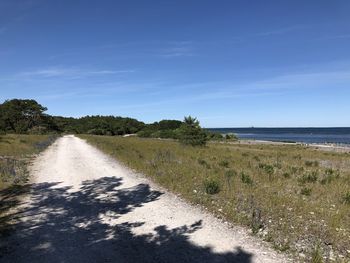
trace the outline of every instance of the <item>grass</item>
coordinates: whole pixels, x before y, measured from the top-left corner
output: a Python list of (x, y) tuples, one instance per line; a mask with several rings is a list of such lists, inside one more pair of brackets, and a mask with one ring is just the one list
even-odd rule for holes
[(53, 142), (56, 138), (56, 136), (50, 135), (0, 135), (0, 189), (10, 186), (14, 184), (19, 184), (24, 183), (28, 180), (28, 175), (27, 166), (31, 156), (34, 154), (38, 153), (44, 149)]
[(349, 261), (350, 235), (350, 153), (328, 152), (296, 145), (250, 145), (235, 143), (212, 143), (205, 147), (186, 147), (174, 141), (166, 140), (98, 136), (81, 136), (81, 137), (119, 160), (129, 167), (145, 174), (164, 187), (181, 195), (190, 202), (204, 206), (213, 213), (232, 222), (250, 227), (251, 231), (269, 242), (278, 250), (291, 252), (296, 255), (303, 254), (308, 262), (319, 262), (314, 250), (315, 246), (319, 246), (318, 253), (325, 255), (333, 254)]
[(9, 217), (7, 216), (7, 212), (11, 209), (15, 207), (20, 203), (19, 198), (23, 193), (29, 191), (28, 185), (24, 184), (28, 181), (28, 175), (29, 175), (27, 167), (33, 155), (39, 153), (52, 143), (57, 137), (53, 135), (0, 135), (0, 238), (11, 233), (13, 229), (11, 225)]

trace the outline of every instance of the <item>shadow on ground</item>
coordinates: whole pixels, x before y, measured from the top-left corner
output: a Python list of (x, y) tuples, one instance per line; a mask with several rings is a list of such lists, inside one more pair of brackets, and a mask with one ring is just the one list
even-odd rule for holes
[[(239, 262), (246, 263), (251, 262), (252, 255), (238, 248), (229, 253), (215, 253), (208, 247), (197, 246), (189, 241), (188, 235), (202, 228), (202, 221), (172, 229), (164, 225), (157, 226), (152, 234), (136, 235), (133, 232), (145, 222), (127, 222), (115, 225), (109, 224), (100, 218), (102, 214), (112, 217), (120, 217), (149, 202), (156, 201), (163, 193), (151, 190), (147, 184), (140, 184), (131, 188), (117, 188), (123, 184), (120, 178), (107, 177), (96, 180), (83, 182), (81, 191), (71, 192), (69, 187), (58, 187), (59, 183), (49, 183), (35, 184), (11, 188), (0, 192), (0, 213), (11, 211), (9, 215), (0, 217), (1, 230), (0, 235), (0, 262), (119, 262)], [(19, 197), (27, 194), (31, 200), (30, 205), (20, 205), (29, 201)], [(20, 207), (17, 209), (8, 209), (14, 206)]]

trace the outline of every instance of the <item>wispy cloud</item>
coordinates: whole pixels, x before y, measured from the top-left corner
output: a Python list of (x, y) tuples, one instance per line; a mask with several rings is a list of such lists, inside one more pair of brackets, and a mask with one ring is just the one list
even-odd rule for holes
[(295, 25), (293, 26), (285, 27), (271, 30), (260, 32), (255, 35), (258, 36), (267, 36), (280, 35), (288, 33), (294, 31), (296, 31), (308, 28), (311, 27), (308, 25)]
[(102, 75), (109, 75), (127, 73), (131, 73), (135, 71), (133, 70), (87, 70), (83, 69), (67, 68), (49, 68), (45, 69), (40, 69), (32, 71), (28, 71), (19, 73), (20, 76), (39, 77), (48, 78), (57, 77), (78, 78), (90, 77)]
[[(350, 83), (350, 70), (341, 70), (339, 71), (322, 71), (287, 74), (282, 75), (245, 83), (224, 82), (196, 83), (174, 86), (167, 87), (164, 91), (164, 95), (171, 93), (174, 89), (178, 90), (184, 87), (187, 89), (188, 93), (180, 93), (184, 95), (175, 96), (169, 99), (169, 96), (162, 96), (158, 94), (159, 98), (168, 98), (166, 99), (160, 99), (155, 102), (124, 105), (120, 107), (123, 109), (154, 107), (164, 105), (175, 105), (191, 103), (199, 103), (205, 101), (220, 101), (230, 99), (248, 98), (255, 97), (282, 96), (289, 94), (297, 93), (306, 89), (327, 89), (330, 87), (345, 83)], [(215, 91), (214, 89), (210, 87), (215, 87)], [(200, 89), (196, 88), (203, 87)]]
[(255, 33), (239, 36), (235, 36), (230, 39), (231, 44), (232, 43), (239, 43), (257, 38), (261, 38), (270, 37), (288, 34), (288, 33), (297, 32), (306, 29), (311, 28), (311, 25), (294, 25), (292, 26), (284, 27), (272, 29), (269, 29)]
[(169, 47), (162, 49), (161, 52), (160, 56), (164, 58), (186, 57), (192, 56), (194, 55), (193, 50), (192, 42), (190, 41), (175, 41), (173, 42), (169, 42)]
[(340, 34), (338, 35), (332, 35), (321, 38), (319, 39), (346, 39), (350, 38), (350, 34)]

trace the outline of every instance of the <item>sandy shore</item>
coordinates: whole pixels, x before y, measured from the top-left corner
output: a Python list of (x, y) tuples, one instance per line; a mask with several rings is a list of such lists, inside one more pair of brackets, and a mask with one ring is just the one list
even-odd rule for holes
[(268, 145), (297, 145), (325, 151), (337, 152), (341, 152), (350, 153), (350, 145), (346, 145), (328, 144), (311, 144), (294, 142), (288, 143), (290, 142), (277, 142), (273, 141), (253, 140), (240, 140), (236, 142), (233, 143), (236, 144), (252, 144), (257, 145), (261, 144)]

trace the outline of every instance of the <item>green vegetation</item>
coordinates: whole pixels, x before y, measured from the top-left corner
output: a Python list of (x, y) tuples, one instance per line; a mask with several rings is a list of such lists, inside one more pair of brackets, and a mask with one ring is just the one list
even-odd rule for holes
[(7, 211), (20, 204), (20, 196), (27, 191), (30, 191), (27, 183), (29, 174), (27, 168), (34, 154), (36, 154), (43, 150), (53, 142), (58, 137), (54, 135), (20, 135), (0, 135), (0, 237), (7, 234), (13, 230), (9, 221), (9, 217), (6, 215)]
[(3, 133), (40, 133), (38, 134), (46, 133), (53, 130), (58, 130), (54, 123), (52, 117), (43, 113), (48, 109), (37, 103), (35, 100), (26, 100), (12, 99), (14, 100), (6, 101), (0, 105), (0, 130)]
[[(130, 137), (129, 138), (81, 135), (82, 138), (115, 157), (126, 165), (149, 176), (156, 182), (174, 192), (178, 193), (191, 202), (204, 206), (219, 217), (251, 228), (252, 232), (271, 243), (276, 249), (306, 256), (305, 261), (319, 262), (319, 254), (326, 255), (333, 254), (336, 259), (339, 254), (348, 260), (350, 256), (347, 251), (350, 246), (350, 168), (349, 163), (350, 155), (346, 153), (327, 152), (296, 145), (253, 145), (234, 143), (208, 143), (206, 147), (192, 147), (170, 140), (161, 140)], [(319, 244), (319, 250), (315, 252), (315, 247)], [(304, 161), (312, 161), (312, 165)]]
[(317, 245), (314, 250), (312, 254), (311, 263), (323, 263), (322, 253), (319, 245)]
[(27, 166), (32, 155), (40, 152), (53, 142), (56, 138), (56, 136), (50, 135), (0, 135), (0, 189), (15, 184), (19, 184), (27, 182), (28, 176)]
[(214, 179), (209, 179), (204, 182), (205, 191), (206, 193), (211, 195), (216, 194), (220, 192), (220, 186), (218, 181)]
[(179, 135), (179, 128), (181, 127), (182, 123), (181, 121), (175, 120), (161, 120), (163, 121), (153, 123), (145, 126), (142, 130), (137, 133), (139, 137), (150, 138), (167, 138), (178, 139)]
[(208, 138), (206, 132), (200, 127), (199, 122), (197, 119), (190, 116), (184, 118), (184, 123), (180, 126), (179, 130), (180, 128), (179, 134), (180, 142), (186, 145), (197, 146), (204, 146), (207, 142)]
[(136, 120), (137, 119), (119, 117), (111, 116), (85, 116), (87, 117), (77, 118), (54, 117), (54, 120), (57, 125), (59, 132), (82, 134), (107, 135), (111, 136), (118, 135), (132, 134), (136, 133), (144, 128), (145, 124)]
[(350, 190), (349, 192), (345, 193), (343, 199), (344, 203), (350, 205)]
[(80, 118), (73, 118), (57, 116), (52, 116), (45, 114), (46, 108), (34, 100), (28, 100), (12, 99), (0, 104), (0, 134), (4, 134), (8, 133), (15, 134), (36, 134), (63, 133), (86, 134), (115, 136), (117, 135), (136, 134), (140, 137), (179, 139), (185, 144), (198, 145), (205, 145), (207, 140), (236, 140), (235, 136), (229, 134), (225, 136), (218, 133), (213, 133), (201, 128), (196, 118), (186, 117), (183, 122), (176, 120), (163, 120), (150, 124), (146, 124), (135, 119), (113, 116), (87, 116)]

